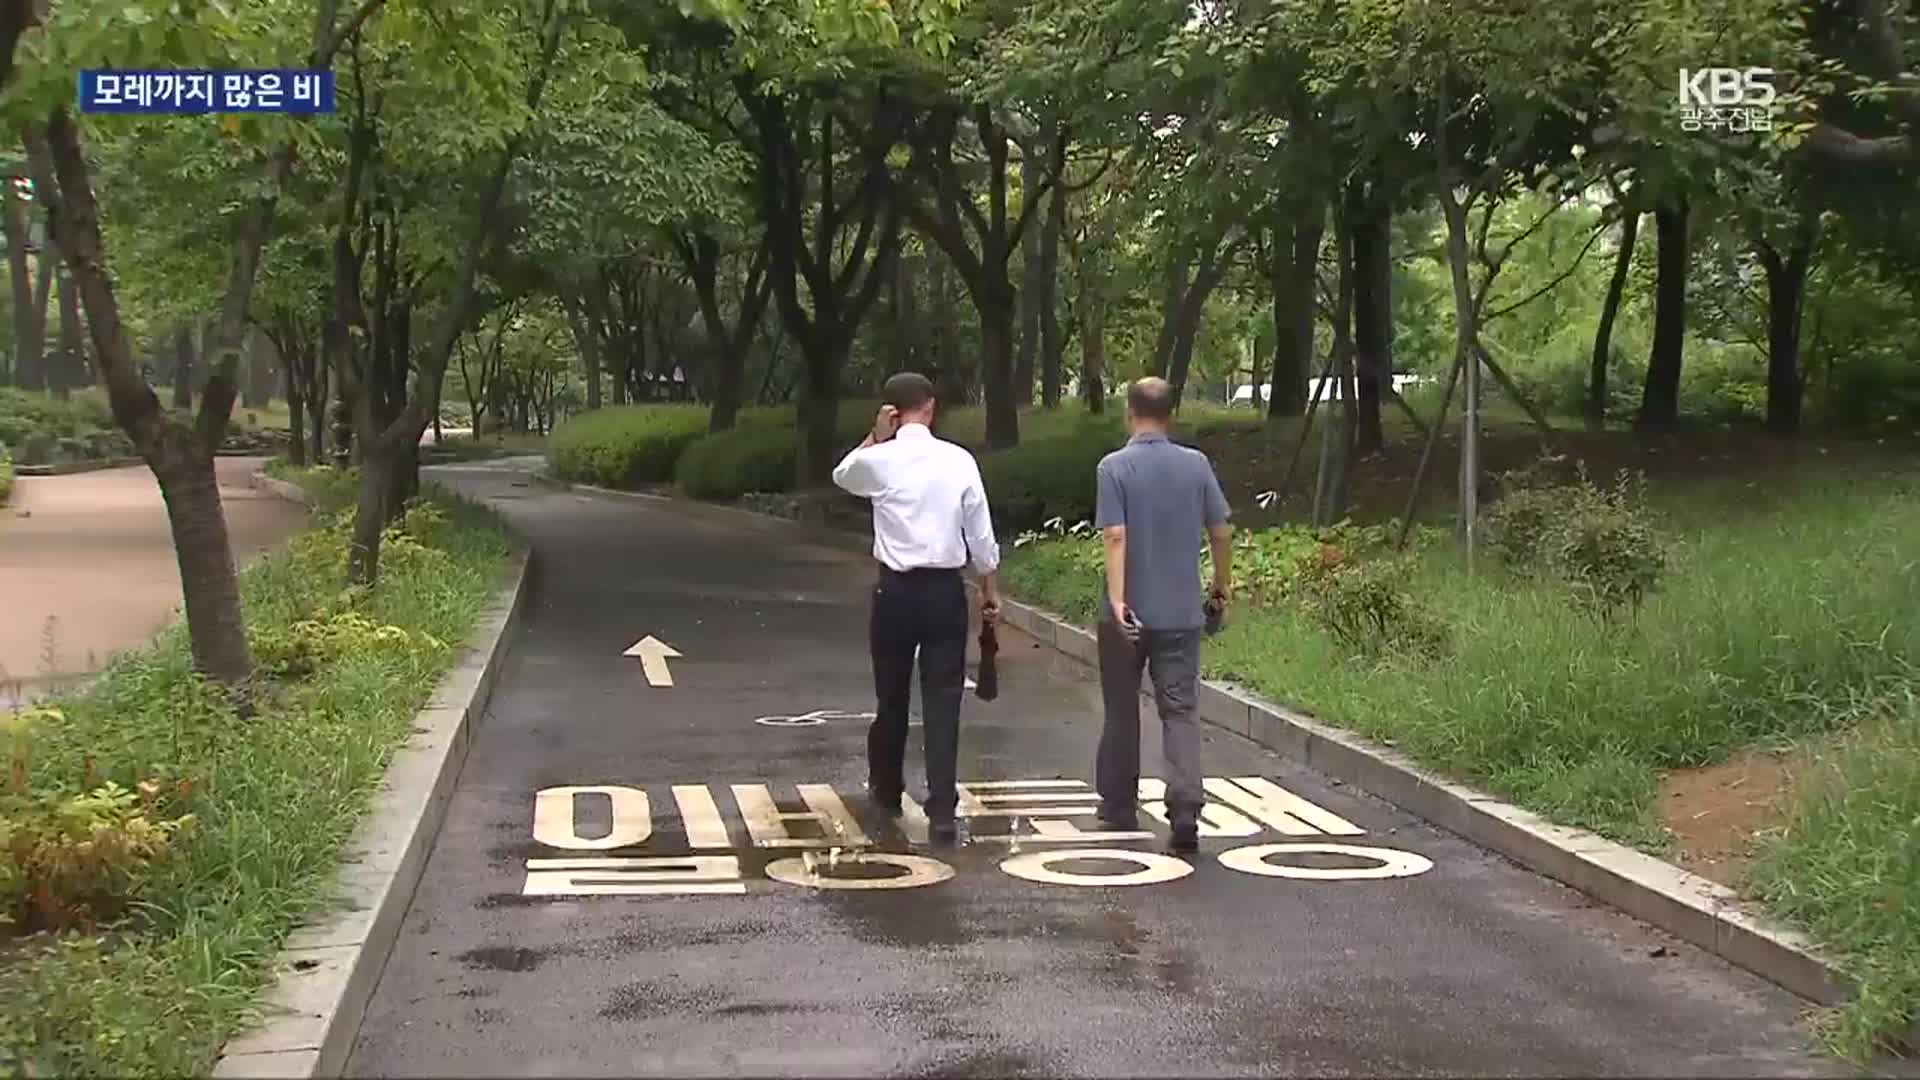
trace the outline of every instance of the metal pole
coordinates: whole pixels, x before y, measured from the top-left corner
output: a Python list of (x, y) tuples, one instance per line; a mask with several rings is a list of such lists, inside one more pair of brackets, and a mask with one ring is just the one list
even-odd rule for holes
[(1465, 543), (1468, 573), (1473, 573), (1477, 538), (1477, 501), (1480, 470), (1479, 450), (1481, 386), (1479, 357), (1476, 350), (1469, 348), (1466, 363), (1464, 430), (1462, 442), (1460, 508)]
[(1450, 369), (1445, 390), (1436, 419), (1427, 434), (1408, 498), (1396, 544), (1397, 548), (1404, 549), (1407, 542), (1437, 443), (1444, 429), (1460, 377), (1464, 360), (1457, 355)]

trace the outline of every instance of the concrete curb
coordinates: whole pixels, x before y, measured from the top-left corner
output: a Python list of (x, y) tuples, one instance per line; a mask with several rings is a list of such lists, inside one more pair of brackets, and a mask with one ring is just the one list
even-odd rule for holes
[[(1202, 679), (1199, 697), (1202, 719), (1383, 798), (1435, 824), (1540, 873), (1556, 879), (1821, 1005), (1839, 1004), (1852, 996), (1852, 981), (1830, 963), (1810, 938), (1757, 912), (1730, 889), (1585, 830), (1554, 825), (1535, 814), (1439, 776), (1395, 752), (1272, 703), (1231, 684)], [(1002, 620), (1081, 662), (1095, 664), (1094, 636), (1057, 616), (1021, 602), (1003, 601)]]
[[(466, 646), (415, 719), (413, 737), (394, 753), (369, 811), (344, 854), (336, 885), (346, 908), (321, 914), (289, 936), (276, 962), (277, 981), (265, 997), (266, 1022), (227, 1041), (211, 1075), (215, 1077), (329, 1077), (341, 1075), (371, 997), (397, 936), (453, 791), (527, 602), (531, 552), (522, 552), (511, 560), (510, 581), (495, 595)], [(256, 473), (255, 486), (305, 502), (297, 487)]]
[(314, 503), (304, 490), (296, 484), (269, 476), (263, 471), (256, 471), (251, 476), (251, 486), (257, 489), (266, 491), (287, 500), (299, 503), (311, 509)]

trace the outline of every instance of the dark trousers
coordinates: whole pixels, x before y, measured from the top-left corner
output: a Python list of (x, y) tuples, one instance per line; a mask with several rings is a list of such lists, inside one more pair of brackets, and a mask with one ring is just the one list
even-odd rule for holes
[(869, 731), (869, 788), (875, 799), (890, 805), (904, 793), (904, 755), (907, 742), (911, 686), (916, 649), (919, 656), (925, 761), (929, 791), (924, 810), (931, 821), (952, 820), (957, 806), (956, 769), (959, 712), (963, 693), (969, 602), (959, 570), (918, 570), (902, 573), (882, 568), (872, 607), (870, 638), (877, 701), (876, 718)]
[(1162, 746), (1168, 819), (1175, 825), (1195, 824), (1204, 802), (1197, 703), (1198, 664), (1202, 630), (1143, 631), (1138, 641), (1129, 641), (1109, 616), (1100, 620), (1096, 629), (1105, 718), (1097, 753), (1096, 780), (1104, 814), (1121, 822), (1136, 814), (1140, 768), (1140, 689), (1143, 667), (1149, 671), (1162, 724)]

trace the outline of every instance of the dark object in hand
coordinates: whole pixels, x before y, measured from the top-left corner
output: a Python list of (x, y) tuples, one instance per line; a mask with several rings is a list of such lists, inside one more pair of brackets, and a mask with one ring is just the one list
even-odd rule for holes
[(979, 638), (980, 657), (976, 682), (976, 694), (982, 701), (993, 701), (998, 695), (996, 658), (997, 650), (997, 638), (994, 624), (985, 622), (982, 626)]
[(1205, 623), (1204, 628), (1205, 635), (1215, 635), (1223, 628), (1224, 620), (1224, 606), (1218, 598), (1210, 597), (1204, 604)]

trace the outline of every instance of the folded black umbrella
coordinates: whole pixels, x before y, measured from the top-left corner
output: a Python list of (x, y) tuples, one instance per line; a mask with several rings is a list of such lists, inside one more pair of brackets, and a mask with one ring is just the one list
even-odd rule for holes
[(979, 638), (980, 656), (976, 681), (976, 694), (983, 701), (993, 701), (997, 696), (997, 639), (994, 623), (983, 623)]

